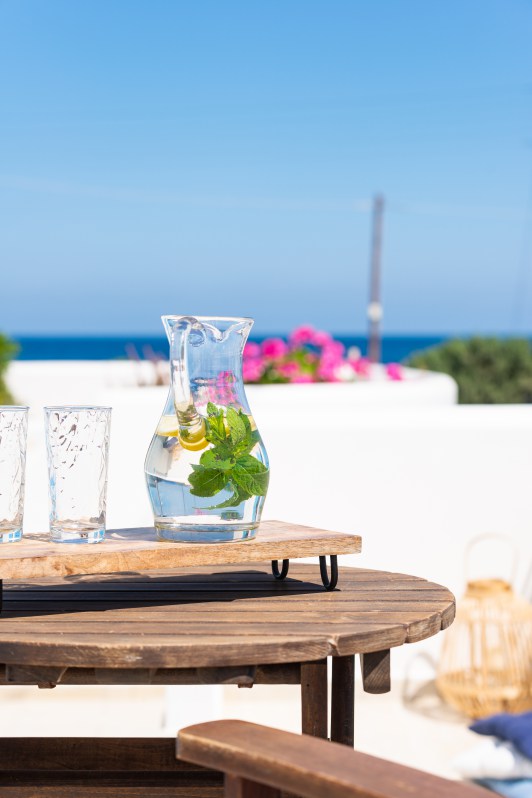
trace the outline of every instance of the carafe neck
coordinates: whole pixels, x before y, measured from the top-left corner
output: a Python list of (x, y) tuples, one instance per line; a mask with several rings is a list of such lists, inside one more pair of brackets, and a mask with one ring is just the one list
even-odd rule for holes
[(253, 322), (249, 319), (235, 318), (209, 318), (186, 316), (164, 316), (163, 321), (170, 345), (170, 360), (173, 400), (180, 432), (184, 438), (189, 436), (196, 437), (204, 433), (204, 423), (200, 410), (205, 411), (208, 402), (224, 406), (247, 407), (242, 380), (242, 360), (243, 350)]

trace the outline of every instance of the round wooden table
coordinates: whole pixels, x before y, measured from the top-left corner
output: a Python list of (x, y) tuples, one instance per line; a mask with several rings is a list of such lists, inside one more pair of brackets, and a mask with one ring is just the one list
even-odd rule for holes
[[(302, 731), (352, 745), (354, 716), (354, 654), (361, 655), (364, 690), (375, 693), (386, 692), (390, 686), (390, 648), (430, 637), (451, 624), (455, 613), (454, 597), (446, 588), (414, 576), (353, 568), (341, 568), (338, 589), (325, 592), (316, 566), (293, 562), (287, 579), (279, 582), (272, 577), (270, 564), (184, 568), (180, 570), (5, 581), (4, 608), (0, 621), (0, 683), (51, 686), (63, 684), (232, 684), (250, 688), (254, 683), (302, 684)], [(327, 657), (332, 657), (332, 715), (330, 735), (327, 720)]]

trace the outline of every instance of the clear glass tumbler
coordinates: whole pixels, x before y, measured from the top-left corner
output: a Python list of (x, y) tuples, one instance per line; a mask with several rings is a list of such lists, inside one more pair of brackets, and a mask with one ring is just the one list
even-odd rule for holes
[(24, 500), (26, 451), (28, 407), (12, 406), (0, 406), (0, 543), (7, 543), (19, 541), (22, 536)]
[(45, 408), (47, 456), (48, 460), (50, 507), (50, 533), (52, 541), (64, 543), (97, 543), (104, 539), (105, 531), (108, 458), (110, 431), (111, 408), (95, 406), (55, 406)]

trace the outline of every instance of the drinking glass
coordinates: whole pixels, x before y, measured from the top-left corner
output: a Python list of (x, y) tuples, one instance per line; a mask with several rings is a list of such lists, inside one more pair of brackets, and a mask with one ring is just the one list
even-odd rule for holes
[(0, 543), (7, 543), (19, 541), (22, 536), (24, 498), (26, 449), (28, 407), (12, 406), (0, 406)]
[(48, 461), (50, 508), (50, 535), (53, 542), (70, 543), (98, 543), (104, 539), (105, 529), (107, 477), (111, 408), (95, 406), (54, 406), (45, 408), (47, 456)]

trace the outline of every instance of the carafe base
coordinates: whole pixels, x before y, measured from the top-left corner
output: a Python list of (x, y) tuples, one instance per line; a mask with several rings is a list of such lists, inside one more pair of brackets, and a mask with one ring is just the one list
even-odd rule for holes
[(195, 543), (210, 543), (233, 542), (253, 539), (257, 535), (258, 524), (249, 523), (231, 524), (226, 523), (216, 524), (176, 522), (171, 519), (163, 520), (156, 519), (155, 524), (157, 536), (160, 541)]

